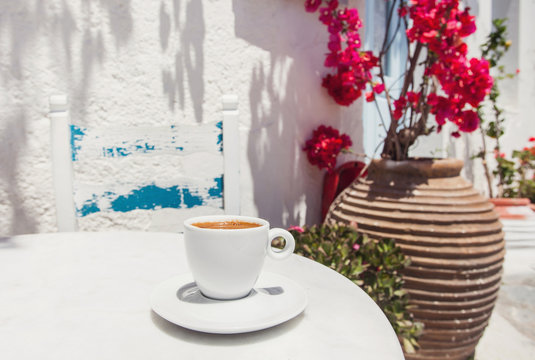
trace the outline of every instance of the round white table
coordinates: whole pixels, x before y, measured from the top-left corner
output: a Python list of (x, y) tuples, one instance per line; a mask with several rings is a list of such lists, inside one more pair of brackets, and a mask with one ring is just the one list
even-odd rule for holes
[(177, 274), (188, 272), (181, 235), (170, 233), (124, 232), (85, 233), (81, 232), (23, 235), (0, 239), (0, 358), (5, 359), (202, 359), (329, 359), (350, 358), (383, 360), (403, 359), (403, 354), (395, 333), (379, 308), (360, 288), (344, 277), (324, 266), (297, 255), (278, 263), (267, 258), (264, 270), (281, 274), (300, 284), (306, 291), (308, 305), (300, 315), (275, 327), (248, 333), (228, 335), (200, 333), (180, 327), (165, 320), (151, 310), (149, 299), (152, 291), (157, 284)]

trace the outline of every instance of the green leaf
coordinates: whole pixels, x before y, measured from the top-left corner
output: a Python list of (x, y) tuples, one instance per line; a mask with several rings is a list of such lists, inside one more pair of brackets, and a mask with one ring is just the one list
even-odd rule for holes
[(403, 338), (403, 346), (406, 353), (415, 353), (415, 349), (411, 342), (407, 338)]

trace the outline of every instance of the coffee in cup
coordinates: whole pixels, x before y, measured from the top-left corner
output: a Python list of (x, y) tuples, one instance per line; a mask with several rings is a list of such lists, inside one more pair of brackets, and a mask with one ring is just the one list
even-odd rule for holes
[[(216, 215), (190, 218), (184, 222), (184, 236), (187, 260), (194, 279), (201, 292), (208, 297), (222, 300), (237, 299), (247, 296), (253, 288), (261, 271), (266, 255), (279, 260), (289, 257), (295, 249), (295, 241), (293, 237), (288, 231), (278, 228), (270, 229), (267, 221), (259, 218), (230, 215)], [(271, 241), (279, 237), (285, 238), (285, 246), (281, 250), (272, 248)]]
[(231, 220), (227, 221), (214, 221), (194, 223), (191, 225), (202, 228), (215, 229), (242, 229), (262, 226), (260, 224), (249, 222), (237, 220)]

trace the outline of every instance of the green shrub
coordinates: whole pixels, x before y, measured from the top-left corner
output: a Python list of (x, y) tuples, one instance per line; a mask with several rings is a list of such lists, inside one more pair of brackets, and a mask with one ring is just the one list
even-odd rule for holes
[(408, 311), (408, 294), (402, 289), (403, 281), (400, 271), (410, 264), (410, 260), (402, 254), (401, 250), (392, 239), (371, 240), (365, 235), (358, 233), (353, 227), (334, 225), (311, 226), (300, 229), (295, 227), (289, 229), (296, 241), (296, 253), (325, 265), (345, 276), (363, 289), (378, 305), (383, 311), (393, 327), (406, 352), (413, 352), (422, 329), (423, 325), (413, 321), (412, 315)]
[(535, 167), (535, 137), (530, 138), (531, 147), (525, 147), (521, 150), (514, 150), (512, 154), (512, 162), (503, 158), (497, 158), (499, 167), (502, 172), (506, 174), (503, 189), (503, 197), (508, 198), (529, 198), (532, 203), (535, 203), (535, 179), (534, 175)]

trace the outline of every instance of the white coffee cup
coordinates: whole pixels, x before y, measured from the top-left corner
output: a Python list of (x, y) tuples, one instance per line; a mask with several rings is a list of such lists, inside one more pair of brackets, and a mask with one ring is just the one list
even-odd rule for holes
[[(293, 237), (288, 231), (278, 228), (270, 229), (267, 221), (259, 218), (243, 216), (227, 215), (215, 215), (190, 218), (184, 221), (184, 236), (187, 260), (194, 279), (201, 292), (208, 297), (222, 300), (237, 299), (247, 296), (253, 288), (261, 271), (266, 254), (274, 259), (281, 260), (290, 256), (295, 248), (295, 241)], [(259, 226), (241, 229), (217, 229), (203, 228), (193, 225), (197, 223), (216, 222), (227, 222), (230, 221), (238, 221), (258, 224)], [(280, 250), (272, 248), (271, 244), (272, 240), (279, 237), (285, 238), (285, 247)]]

